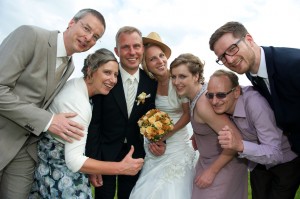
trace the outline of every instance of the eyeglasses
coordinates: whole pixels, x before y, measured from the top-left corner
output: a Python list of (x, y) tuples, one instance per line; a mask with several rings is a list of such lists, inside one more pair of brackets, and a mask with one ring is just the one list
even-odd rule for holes
[(81, 25), (82, 29), (86, 34), (91, 35), (92, 35), (92, 38), (96, 43), (100, 38), (98, 35), (94, 34), (92, 30), (91, 29), (88, 24), (84, 24), (83, 22), (79, 21)]
[(233, 44), (228, 48), (226, 50), (222, 55), (217, 58), (216, 63), (218, 63), (220, 65), (224, 65), (227, 61), (225, 55), (232, 56), (234, 56), (239, 50), (238, 44), (246, 37), (244, 36), (240, 38), (237, 42)]
[(235, 87), (230, 90), (231, 91), (225, 92), (211, 93), (207, 92), (205, 95), (209, 100), (210, 98), (210, 100), (214, 98), (215, 95), (218, 99), (222, 99), (227, 98), (225, 97), (237, 88)]

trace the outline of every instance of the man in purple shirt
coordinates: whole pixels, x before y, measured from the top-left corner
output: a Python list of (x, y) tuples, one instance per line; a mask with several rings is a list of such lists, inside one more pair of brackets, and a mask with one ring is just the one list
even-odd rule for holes
[(299, 186), (300, 172), (300, 158), (291, 149), (288, 139), (276, 125), (274, 114), (266, 99), (250, 86), (241, 88), (239, 84), (237, 75), (233, 72), (222, 70), (216, 70), (210, 78), (206, 95), (213, 108), (216, 113), (221, 114), (226, 113), (230, 116), (242, 133), (243, 140), (233, 136), (230, 129), (226, 126), (219, 134), (219, 142), (222, 147), (232, 149), (237, 151), (240, 158), (245, 158), (249, 159), (250, 178), (253, 199), (283, 199), (293, 199)]

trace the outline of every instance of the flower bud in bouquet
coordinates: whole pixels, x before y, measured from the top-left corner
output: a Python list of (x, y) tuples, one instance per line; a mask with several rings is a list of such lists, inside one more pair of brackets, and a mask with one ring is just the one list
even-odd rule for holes
[(158, 109), (151, 109), (143, 116), (139, 119), (138, 124), (140, 128), (140, 133), (146, 137), (146, 138), (152, 142), (155, 142), (160, 140), (160, 139), (174, 128), (174, 125), (171, 119), (168, 114)]

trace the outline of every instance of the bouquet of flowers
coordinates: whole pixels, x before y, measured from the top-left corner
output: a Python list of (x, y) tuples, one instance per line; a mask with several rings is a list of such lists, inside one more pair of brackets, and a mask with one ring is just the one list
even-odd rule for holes
[(153, 142), (159, 141), (163, 136), (173, 129), (174, 125), (168, 114), (158, 109), (151, 109), (143, 116), (138, 120), (138, 125), (140, 128), (140, 133), (146, 137), (149, 140)]

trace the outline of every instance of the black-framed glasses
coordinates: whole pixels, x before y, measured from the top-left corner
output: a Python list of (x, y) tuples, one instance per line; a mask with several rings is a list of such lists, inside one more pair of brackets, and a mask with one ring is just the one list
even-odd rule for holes
[(216, 63), (218, 63), (220, 65), (224, 65), (227, 61), (226, 57), (224, 56), (226, 55), (230, 56), (234, 56), (239, 50), (238, 44), (246, 37), (244, 36), (240, 38), (237, 42), (233, 44), (228, 48), (226, 50), (223, 54), (216, 59)]
[(91, 29), (88, 24), (84, 24), (83, 22), (79, 21), (81, 25), (82, 29), (86, 34), (91, 35), (92, 35), (93, 40), (96, 42), (98, 41), (100, 37), (98, 35), (94, 34), (92, 30)]
[(210, 100), (214, 98), (215, 95), (218, 99), (222, 99), (227, 98), (225, 97), (237, 88), (235, 87), (230, 90), (231, 91), (225, 92), (211, 93), (207, 92), (205, 95), (209, 100), (210, 98)]

